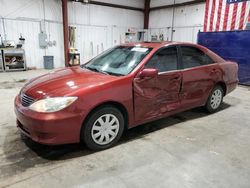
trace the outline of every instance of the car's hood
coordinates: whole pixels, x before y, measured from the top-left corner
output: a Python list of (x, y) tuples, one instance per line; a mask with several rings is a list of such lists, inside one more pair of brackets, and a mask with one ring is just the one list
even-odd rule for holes
[(108, 82), (110, 82), (118, 78), (118, 77), (107, 75), (100, 73), (95, 72), (79, 67), (73, 67), (71, 68), (67, 68), (55, 71), (38, 77), (33, 79), (29, 82), (23, 87), (22, 92), (28, 95), (36, 98), (40, 98), (60, 96), (64, 96), (74, 92), (77, 90), (92, 87), (94, 87), (98, 85), (102, 85)]

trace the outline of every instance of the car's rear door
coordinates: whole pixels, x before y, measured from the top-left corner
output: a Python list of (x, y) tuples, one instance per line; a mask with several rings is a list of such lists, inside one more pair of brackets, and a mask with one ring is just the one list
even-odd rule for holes
[(218, 63), (214, 62), (207, 54), (200, 49), (194, 46), (184, 45), (186, 46), (178, 46), (180, 52), (181, 64), (183, 78), (181, 94), (182, 104), (183, 107), (193, 107), (203, 105), (206, 101), (208, 96), (219, 78), (220, 74), (221, 76), (220, 69)]
[(159, 72), (157, 76), (153, 78), (144, 78), (136, 77), (133, 84), (134, 86), (134, 103), (135, 121), (142, 121), (165, 115), (169, 112), (179, 107), (180, 101), (179, 94), (181, 87), (182, 78), (182, 74), (178, 68), (178, 59), (179, 61), (176, 45), (171, 47), (166, 47), (162, 49), (155, 53), (151, 59), (147, 62), (144, 68), (153, 68), (158, 69)]

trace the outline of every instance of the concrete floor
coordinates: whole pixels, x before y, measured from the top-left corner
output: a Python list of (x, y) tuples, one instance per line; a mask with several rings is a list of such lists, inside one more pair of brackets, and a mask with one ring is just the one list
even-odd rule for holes
[(246, 87), (239, 87), (225, 99), (222, 110), (209, 116), (202, 108), (195, 109), (167, 118), (134, 128), (125, 133), (122, 139), (117, 146), (104, 151), (94, 152), (88, 150), (78, 144), (50, 147), (37, 144), (20, 137), (15, 124), (15, 116), (13, 110), (13, 100), (26, 79), (45, 73), (44, 69), (17, 73), (0, 73), (0, 187), (92, 187), (151, 187), (176, 187), (187, 188), (215, 187), (222, 188), (234, 187), (241, 188), (250, 186), (250, 89)]

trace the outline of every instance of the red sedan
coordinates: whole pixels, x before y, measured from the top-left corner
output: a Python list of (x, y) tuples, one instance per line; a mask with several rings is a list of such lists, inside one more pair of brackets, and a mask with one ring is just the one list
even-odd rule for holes
[(151, 121), (203, 105), (210, 112), (218, 111), (224, 96), (236, 88), (238, 81), (237, 73), (239, 68), (235, 62), (227, 62), (217, 55), (204, 47), (195, 44), (171, 42), (155, 43), (146, 43), (127, 44), (115, 47), (103, 53), (82, 66), (61, 69), (33, 79), (23, 87), (15, 100), (15, 110), (17, 118), (17, 125), (21, 132), (36, 142), (52, 145), (74, 143), (82, 141), (91, 149), (104, 149), (113, 146), (120, 138), (124, 130)]

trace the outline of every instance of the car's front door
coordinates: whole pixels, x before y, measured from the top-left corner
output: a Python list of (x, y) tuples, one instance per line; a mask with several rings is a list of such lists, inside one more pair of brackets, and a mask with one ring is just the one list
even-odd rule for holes
[(182, 86), (182, 90), (180, 95), (182, 100), (182, 107), (190, 108), (202, 105), (206, 102), (207, 98), (214, 86), (218, 77), (222, 74), (218, 72), (220, 71), (218, 64), (214, 62), (211, 58), (198, 48), (193, 46), (179, 46), (180, 55), (183, 79)]
[(146, 64), (143, 69), (151, 68), (158, 69), (159, 72), (157, 76), (153, 77), (146, 77), (142, 78), (138, 76), (134, 79), (133, 88), (134, 86), (134, 105), (135, 121), (139, 122), (147, 120), (166, 115), (169, 112), (174, 110), (178, 108), (180, 103), (179, 93), (181, 88), (182, 77), (182, 73), (178, 69), (178, 57), (177, 48), (174, 46), (170, 47), (166, 47), (156, 52), (153, 56)]

